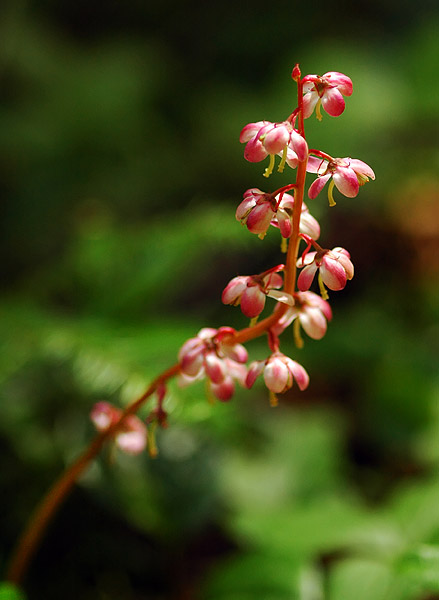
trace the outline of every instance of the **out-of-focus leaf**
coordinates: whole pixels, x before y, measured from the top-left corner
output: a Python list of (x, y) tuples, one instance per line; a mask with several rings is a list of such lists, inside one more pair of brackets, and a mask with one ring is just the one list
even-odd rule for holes
[(406, 554), (400, 558), (397, 564), (397, 572), (413, 586), (415, 586), (424, 593), (439, 593), (439, 545), (429, 545), (425, 544), (420, 546), (416, 549)]
[(0, 583), (0, 600), (25, 600), (25, 596), (23, 592), (10, 583)]
[(390, 587), (393, 580), (391, 569), (388, 565), (360, 558), (352, 558), (354, 559), (345, 560), (336, 565), (332, 570), (329, 580), (329, 600), (362, 600), (398, 600), (398, 596), (389, 595)]
[(266, 600), (288, 600), (298, 597), (300, 569), (300, 563), (295, 562), (286, 554), (282, 557), (274, 557), (256, 553), (250, 553), (244, 556), (234, 558), (214, 570), (210, 575), (203, 591), (203, 600), (252, 600), (259, 598)]

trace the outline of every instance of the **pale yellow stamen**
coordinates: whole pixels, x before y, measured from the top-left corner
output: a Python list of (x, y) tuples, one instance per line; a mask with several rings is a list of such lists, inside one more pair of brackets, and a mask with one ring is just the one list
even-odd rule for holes
[(253, 327), (257, 323), (259, 316), (254, 316), (256, 317), (253, 317), (250, 321), (249, 327)]
[(156, 458), (158, 455), (158, 448), (157, 448), (155, 432), (157, 427), (157, 422), (153, 422), (148, 426), (147, 441), (147, 449), (148, 453), (151, 458)]
[(282, 253), (286, 253), (288, 248), (288, 242), (287, 238), (282, 237), (281, 242), (281, 251)]
[(260, 234), (258, 234), (258, 238), (261, 240), (263, 240), (265, 238), (266, 234), (266, 232)]
[(271, 154), (270, 156), (269, 163), (268, 167), (265, 170), (263, 176), (267, 178), (272, 174), (275, 163), (275, 155)]
[(293, 332), (295, 344), (297, 348), (303, 348), (304, 344), (304, 342), (301, 336), (300, 327), (300, 322), (298, 318), (296, 318), (293, 325)]
[(318, 276), (318, 280), (320, 291), (321, 296), (324, 300), (328, 300), (329, 298), (328, 292), (327, 291), (325, 287), (322, 279), (320, 274), (320, 272)]
[(333, 196), (333, 191), (335, 183), (334, 183), (333, 179), (331, 179), (328, 189), (328, 194), (329, 206), (332, 207), (336, 205), (336, 203)]
[(269, 394), (269, 398), (270, 406), (273, 407), (277, 407), (278, 405), (278, 399), (276, 395), (273, 391), (270, 390)]
[(283, 173), (286, 162), (287, 156), (287, 145), (286, 145), (283, 150), (282, 154), (281, 161), (278, 167), (278, 171), (279, 173)]
[(316, 116), (319, 121), (323, 120), (322, 119), (321, 106), (321, 99), (319, 99), (317, 104), (316, 107)]

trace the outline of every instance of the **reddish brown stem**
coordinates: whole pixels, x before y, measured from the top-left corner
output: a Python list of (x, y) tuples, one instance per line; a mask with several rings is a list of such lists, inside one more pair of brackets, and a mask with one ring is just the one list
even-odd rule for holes
[[(289, 242), (286, 264), (284, 288), (285, 292), (292, 295), (294, 293), (296, 276), (296, 265), (300, 240), (299, 236), (300, 228), (300, 221), (303, 202), (307, 163), (307, 158), (298, 164), (295, 193), (294, 196), (293, 219), (293, 227)], [(303, 85), (300, 79), (297, 81), (298, 89), (298, 124), (299, 132), (304, 138), (303, 97)]]

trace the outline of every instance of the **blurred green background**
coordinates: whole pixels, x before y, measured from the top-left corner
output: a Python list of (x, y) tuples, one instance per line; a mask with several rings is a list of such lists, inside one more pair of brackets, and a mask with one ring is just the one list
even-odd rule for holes
[[(260, 119), (283, 120), (295, 106), (295, 87), (289, 76), (295, 62), (301, 62), (302, 74), (339, 70), (354, 79), (354, 93), (340, 119), (307, 120), (308, 143), (335, 156), (359, 157), (373, 167), (378, 177), (353, 200), (338, 196), (337, 207), (329, 210), (324, 194), (308, 204), (322, 226), (321, 244), (349, 248), (357, 271), (344, 292), (330, 294), (335, 318), (322, 342), (308, 341), (298, 352), (288, 331), (281, 349), (307, 367), (312, 383), (305, 393), (293, 388), (273, 410), (261, 385), (238, 393), (230, 404), (208, 404), (202, 385), (182, 390), (172, 385), (167, 403), (171, 427), (159, 435), (160, 458), (127, 457), (107, 451), (87, 473), (59, 513), (31, 567), (25, 588), (29, 599), (230, 600), (431, 600), (439, 597), (439, 492), (436, 472), (439, 455), (438, 355), (439, 191), (438, 109), (439, 19), (436, 1), (279, 2), (196, 2), (5, 0), (0, 7), (0, 153), (2, 284), (0, 336), (0, 562), (3, 567), (32, 509), (64, 467), (86, 446), (93, 433), (87, 414), (98, 399), (124, 405), (141, 392), (153, 376), (175, 362), (179, 346), (203, 326), (247, 325), (239, 310), (220, 305), (220, 292), (233, 275), (259, 272), (280, 261), (278, 233), (273, 230), (263, 243), (236, 222), (234, 212), (248, 186), (272, 190), (293, 180), (292, 171), (263, 180), (263, 166), (244, 162), (238, 136), (243, 124)], [(266, 357), (264, 340), (248, 345), (252, 359)]]

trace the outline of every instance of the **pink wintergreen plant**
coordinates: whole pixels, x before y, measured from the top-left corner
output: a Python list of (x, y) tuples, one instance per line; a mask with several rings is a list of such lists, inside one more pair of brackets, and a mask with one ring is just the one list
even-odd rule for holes
[(271, 401), (273, 405), (277, 403), (275, 394), (282, 393), (286, 391), (292, 387), (295, 379), (300, 390), (302, 391), (308, 387), (309, 381), (309, 377), (304, 367), (279, 351), (274, 351), (266, 361), (255, 361), (250, 365), (246, 381), (246, 387), (251, 388), (260, 374), (263, 373), (264, 381), (271, 394)]
[(323, 119), (320, 109), (321, 105), (325, 111), (330, 115), (336, 117), (342, 114), (345, 108), (345, 102), (343, 96), (349, 96), (353, 93), (353, 88), (351, 79), (342, 73), (336, 72), (327, 72), (322, 76), (312, 75), (308, 75), (303, 78), (303, 89), (304, 93), (303, 100), (303, 114), (304, 118), (310, 117), (316, 106), (316, 115), (319, 120)]
[[(135, 415), (129, 415), (124, 421), (120, 429), (115, 436), (116, 445), (125, 453), (133, 455), (141, 453), (145, 448), (147, 443), (147, 429), (145, 424)], [(119, 421), (122, 415), (122, 411), (108, 402), (102, 401), (95, 404), (90, 414), (90, 417), (97, 430), (101, 432), (106, 430)]]
[(318, 178), (311, 185), (308, 191), (308, 197), (314, 200), (332, 176), (332, 180), (328, 189), (328, 197), (331, 207), (336, 204), (333, 197), (333, 190), (334, 184), (344, 196), (351, 198), (356, 197), (359, 191), (359, 187), (363, 185), (371, 179), (375, 179), (374, 171), (367, 164), (360, 160), (348, 158), (333, 158), (326, 156), (331, 160), (327, 160), (314, 157), (310, 157), (307, 166), (307, 171), (313, 173), (318, 173)]
[(267, 178), (272, 173), (274, 166), (275, 155), (281, 155), (282, 158), (278, 168), (278, 172), (283, 172), (285, 163), (294, 168), (297, 166), (298, 161), (302, 162), (306, 159), (308, 151), (308, 147), (306, 142), (302, 135), (295, 129), (289, 120), (279, 123), (274, 123), (267, 121), (260, 121), (246, 125), (242, 130), (240, 136), (240, 143), (246, 143), (244, 154), (245, 159), (251, 162), (260, 162), (270, 155), (270, 163), (264, 174)]
[(201, 329), (197, 336), (186, 341), (181, 348), (179, 354), (179, 360), (181, 371), (180, 383), (185, 386), (207, 376), (210, 389), (217, 398), (224, 401), (230, 399), (234, 392), (234, 381), (238, 381), (243, 386), (247, 371), (243, 363), (247, 361), (248, 355), (244, 346), (229, 341), (235, 331), (229, 327), (223, 327), (219, 329), (207, 328)]
[[(332, 290), (341, 290), (354, 275), (354, 269), (348, 252), (342, 248), (322, 249), (315, 240), (320, 236), (320, 227), (303, 203), (307, 170), (318, 175), (308, 191), (309, 198), (315, 198), (332, 177), (327, 194), (331, 205), (335, 204), (332, 194), (334, 185), (346, 197), (356, 197), (361, 185), (376, 177), (371, 168), (360, 160), (348, 158), (336, 159), (318, 150), (308, 150), (305, 134), (304, 120), (316, 110), (317, 119), (321, 119), (321, 106), (330, 116), (339, 116), (345, 109), (344, 96), (352, 95), (352, 83), (349, 77), (337, 72), (327, 72), (322, 76), (308, 75), (302, 79), (298, 63), (293, 69), (292, 76), (297, 85), (298, 105), (285, 122), (273, 123), (265, 120), (246, 125), (241, 132), (240, 141), (246, 144), (244, 155), (249, 162), (259, 162), (269, 156), (269, 165), (264, 174), (267, 178), (273, 171), (276, 154), (281, 156), (278, 170), (282, 172), (286, 164), (296, 169), (295, 181), (268, 195), (256, 188), (248, 189), (236, 212), (236, 218), (246, 225), (251, 232), (263, 238), (270, 225), (279, 228), (283, 242), (282, 248), (286, 253), (285, 266), (279, 265), (257, 276), (238, 276), (231, 281), (223, 292), (223, 302), (238, 304), (247, 316), (259, 315), (264, 307), (266, 295), (278, 300), (271, 315), (238, 331), (228, 327), (201, 329), (197, 336), (186, 341), (180, 349), (178, 362), (157, 376), (143, 393), (122, 411), (106, 402), (97, 403), (91, 414), (91, 419), (100, 433), (48, 492), (18, 544), (7, 575), (7, 581), (20, 584), (29, 562), (48, 523), (81, 474), (111, 438), (125, 452), (136, 454), (147, 446), (151, 456), (155, 456), (154, 431), (156, 426), (166, 426), (167, 415), (163, 405), (168, 380), (177, 376), (184, 385), (206, 378), (209, 392), (224, 402), (232, 397), (236, 382), (250, 388), (262, 373), (273, 405), (277, 403), (276, 394), (286, 392), (296, 382), (301, 391), (309, 385), (309, 377), (304, 367), (281, 352), (279, 335), (292, 323), (297, 342), (300, 347), (300, 326), (314, 340), (323, 337), (332, 314), (327, 300), (325, 285)], [(264, 361), (253, 362), (247, 371), (247, 351), (242, 344), (262, 336), (267, 336), (271, 355)], [(134, 415), (153, 394), (158, 395), (158, 403), (147, 419), (148, 435), (146, 425)], [(308, 291), (317, 271), (322, 298)], [(309, 247), (298, 261), (299, 244), (302, 237)], [(296, 267), (303, 267), (297, 279)], [(307, 252), (313, 245), (315, 252)], [(283, 269), (283, 278), (277, 273)]]
[[(271, 225), (278, 228), (283, 238), (289, 238), (292, 231), (292, 216), (294, 205), (294, 198), (292, 195), (282, 192), (271, 194), (262, 192), (259, 188), (251, 188), (244, 193), (244, 199), (239, 205), (236, 211), (236, 219), (245, 224), (250, 232), (256, 234), (262, 239)], [(316, 219), (311, 215), (307, 206), (303, 202), (302, 206), (299, 229), (301, 233), (308, 235), (314, 239), (318, 239), (320, 235), (320, 226)]]
[(274, 298), (280, 302), (291, 305), (293, 305), (294, 301), (291, 295), (278, 291), (283, 285), (283, 281), (278, 272), (284, 269), (284, 265), (279, 265), (260, 275), (246, 276), (238, 276), (232, 279), (223, 291), (222, 296), (222, 303), (236, 306), (240, 304), (243, 314), (250, 318), (256, 318), (264, 309), (267, 296)]
[(350, 255), (348, 251), (340, 247), (336, 247), (331, 250), (322, 250), (308, 253), (297, 261), (297, 267), (303, 267), (297, 281), (297, 285), (300, 291), (307, 291), (311, 285), (315, 274), (319, 269), (319, 281), (335, 292), (344, 288), (348, 280), (352, 279), (354, 275), (354, 267), (350, 259)]
[[(298, 292), (294, 294), (294, 305), (288, 309), (271, 330), (275, 335), (279, 335), (294, 322), (302, 326), (307, 335), (313, 339), (321, 339), (325, 334), (327, 330), (327, 324), (332, 318), (332, 311), (329, 303), (316, 293), (308, 291)], [(299, 347), (303, 346), (298, 329), (295, 329), (295, 334), (296, 342)]]

